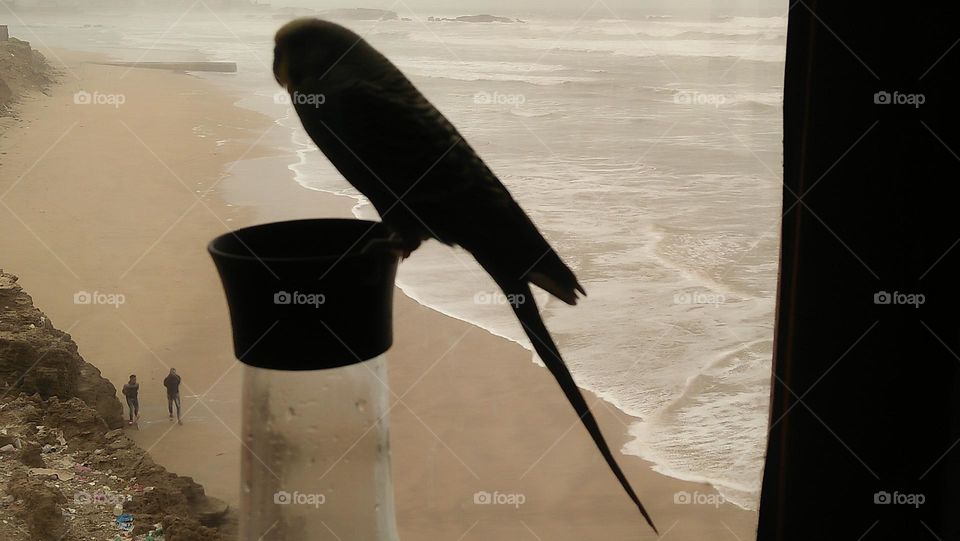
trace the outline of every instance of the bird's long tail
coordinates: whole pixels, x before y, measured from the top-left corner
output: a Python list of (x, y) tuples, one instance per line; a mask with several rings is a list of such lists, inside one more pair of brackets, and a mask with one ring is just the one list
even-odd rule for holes
[(539, 356), (556, 380), (574, 409), (613, 473), (653, 530), (658, 533), (655, 525), (613, 456), (596, 421), (543, 322), (529, 286), (525, 281), (502, 280), (491, 273), (505, 294), (507, 299), (514, 300), (511, 305), (533, 346)]

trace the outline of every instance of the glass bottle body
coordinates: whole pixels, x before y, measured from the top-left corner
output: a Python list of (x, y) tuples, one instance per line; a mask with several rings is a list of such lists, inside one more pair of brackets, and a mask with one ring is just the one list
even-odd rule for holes
[(386, 357), (382, 354), (372, 359), (342, 367), (305, 371), (282, 371), (245, 366), (243, 389), (243, 436), (240, 534), (242, 540), (311, 540), (398, 541), (395, 521), (388, 432), (389, 391), (386, 385)]

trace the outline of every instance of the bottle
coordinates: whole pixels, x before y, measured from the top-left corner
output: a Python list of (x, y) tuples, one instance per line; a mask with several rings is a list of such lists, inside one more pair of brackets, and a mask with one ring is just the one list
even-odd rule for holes
[(250, 533), (245, 539), (258, 539), (271, 527), (269, 539), (347, 539), (368, 541), (395, 540), (394, 509), (388, 438), (388, 396), (379, 380), (386, 381), (385, 354), (360, 363), (306, 373), (245, 367), (243, 387), (243, 432), (241, 509)]
[(230, 311), (235, 355), (243, 364), (240, 536), (242, 541), (266, 538), (279, 541), (310, 540), (397, 541), (390, 459), (387, 414), (389, 410), (385, 354), (392, 342), (392, 300), (398, 253), (381, 224), (359, 220), (302, 220), (249, 227), (214, 239), (209, 247), (223, 283)]

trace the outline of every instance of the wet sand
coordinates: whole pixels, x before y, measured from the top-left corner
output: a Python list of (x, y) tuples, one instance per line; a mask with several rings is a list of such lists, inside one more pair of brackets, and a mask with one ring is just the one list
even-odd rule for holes
[[(203, 483), (209, 493), (235, 503), (238, 499), (241, 366), (233, 359), (224, 294), (204, 246), (213, 236), (252, 223), (308, 217), (349, 217), (353, 199), (300, 189), (285, 166), (291, 158), (263, 144), (273, 128), (270, 119), (232, 106), (235, 99), (204, 80), (185, 74), (80, 63), (81, 54), (57, 51), (67, 64), (63, 84), (21, 106), (23, 122), (6, 130), (0, 141), (0, 267), (17, 275), (55, 325), (73, 335), (83, 356), (119, 387), (132, 372), (141, 380), (141, 429), (128, 431), (162, 466)], [(393, 407), (390, 420), (398, 523), (403, 540), (466, 539), (656, 539), (610, 473), (548, 372), (530, 362), (530, 353), (517, 345), (415, 303), (397, 291), (395, 311), (395, 344), (388, 354)], [(621, 454), (618, 458), (666, 539), (751, 539), (757, 514), (721, 502), (712, 487), (659, 475), (642, 459)], [(587, 397), (614, 450), (625, 444), (631, 418), (588, 392)], [(168, 422), (162, 380), (172, 365), (183, 377), (184, 426)], [(477, 492), (523, 495), (523, 505), (476, 504)], [(104, 103), (77, 104), (74, 92), (99, 92)], [(96, 292), (95, 300), (114, 304), (76, 304), (75, 294)], [(675, 503), (687, 494), (695, 503)]]

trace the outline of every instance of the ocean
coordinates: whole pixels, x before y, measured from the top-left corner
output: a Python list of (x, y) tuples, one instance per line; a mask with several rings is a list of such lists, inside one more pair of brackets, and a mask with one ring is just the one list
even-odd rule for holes
[[(523, 23), (426, 22), (427, 15), (453, 16), (467, 13), (400, 13), (411, 20), (345, 22), (393, 60), (464, 135), (506, 185), (579, 278), (589, 294), (576, 308), (538, 295), (544, 317), (579, 384), (640, 420), (628, 428), (633, 440), (621, 451), (646, 458), (663, 474), (713, 484), (727, 500), (750, 510), (757, 506), (766, 432), (781, 201), (781, 114), (786, 17), (620, 17), (600, 9), (580, 16), (522, 13)], [(189, 13), (106, 15), (26, 16), (10, 25), (10, 33), (43, 46), (93, 50), (124, 60), (221, 60), (238, 62), (237, 74), (197, 74), (244, 96), (237, 104), (273, 117), (278, 125), (264, 141), (289, 151), (289, 173), (276, 174), (305, 188), (355, 197), (357, 217), (375, 218), (373, 208), (344, 181), (309, 140), (272, 77), (272, 34), (284, 21), (269, 14), (215, 13), (196, 3)], [(430, 242), (401, 264), (397, 284), (414, 300), (530, 348), (504, 298), (467, 253)], [(214, 127), (198, 125), (194, 131), (202, 137)]]

